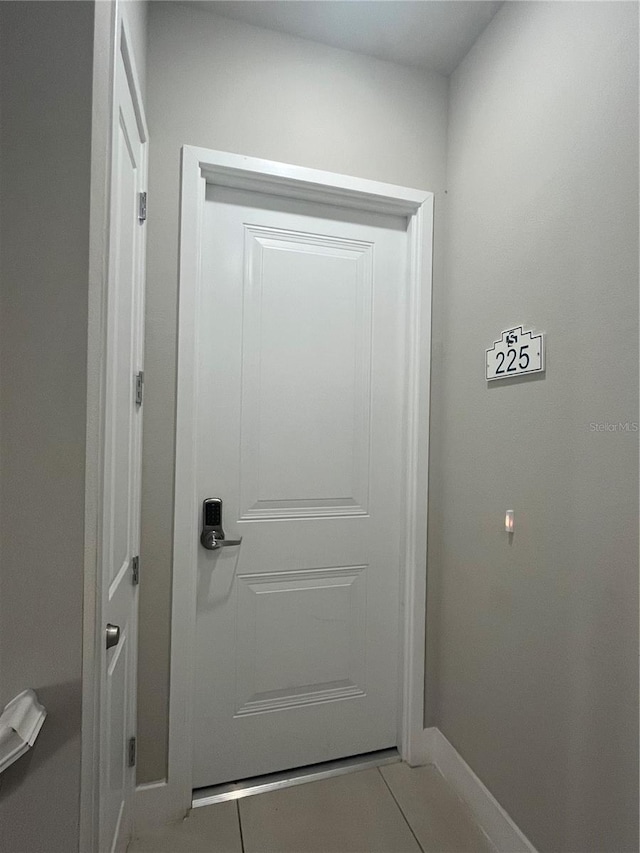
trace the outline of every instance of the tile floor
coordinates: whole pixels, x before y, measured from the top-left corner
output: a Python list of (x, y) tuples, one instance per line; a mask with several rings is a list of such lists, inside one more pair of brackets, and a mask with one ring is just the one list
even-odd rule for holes
[(409, 768), (406, 764), (396, 763), (218, 804), (194, 809), (185, 820), (137, 839), (128, 847), (128, 853), (422, 853), (490, 853), (492, 847), (475, 822), (469, 810), (448, 785), (435, 767)]

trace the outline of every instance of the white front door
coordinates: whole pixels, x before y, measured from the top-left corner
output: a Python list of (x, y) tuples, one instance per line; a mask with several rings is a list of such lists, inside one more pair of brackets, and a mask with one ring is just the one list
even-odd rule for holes
[(242, 539), (242, 543), (210, 551), (199, 545), (195, 668), (193, 782), (195, 788), (395, 746), (397, 742), (400, 667), (399, 614), (405, 360), (407, 218), (357, 211), (208, 184), (202, 227), (200, 292), (198, 297), (196, 487), (200, 502), (213, 497), (222, 499), (222, 526), (228, 540)]
[(118, 40), (115, 85), (110, 221), (109, 284), (106, 310), (107, 348), (105, 371), (105, 407), (103, 520), (102, 527), (103, 603), (102, 624), (103, 636), (100, 774), (100, 853), (124, 850), (130, 837), (135, 776), (135, 751), (136, 713), (137, 587), (134, 583), (134, 560), (139, 552), (141, 407), (136, 401), (137, 374), (142, 370), (143, 347), (142, 323), (143, 297), (144, 226), (139, 219), (139, 195), (146, 183), (146, 146), (135, 112), (131, 67), (127, 68), (122, 42)]

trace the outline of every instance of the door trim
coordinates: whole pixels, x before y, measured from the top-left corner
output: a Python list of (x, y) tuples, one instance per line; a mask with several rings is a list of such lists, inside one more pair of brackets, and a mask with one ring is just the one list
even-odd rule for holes
[(196, 316), (199, 287), (201, 233), (206, 184), (217, 184), (369, 211), (407, 216), (409, 245), (406, 374), (403, 520), (404, 524), (401, 559), (402, 590), (401, 597), (402, 690), (398, 728), (398, 746), (401, 757), (411, 764), (423, 763), (425, 637), (430, 350), (432, 266), (433, 193), (223, 152), (185, 146), (182, 150), (176, 448), (169, 728), (168, 773), (165, 784), (144, 787), (137, 824), (140, 829), (152, 820), (172, 821), (184, 817), (192, 802), (192, 747), (193, 713), (192, 689), (196, 616), (196, 576), (199, 508), (194, 487), (196, 470), (195, 439), (197, 331)]

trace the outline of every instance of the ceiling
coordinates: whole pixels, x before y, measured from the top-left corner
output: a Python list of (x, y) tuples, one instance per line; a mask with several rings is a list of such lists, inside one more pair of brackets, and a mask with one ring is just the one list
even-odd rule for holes
[(417, 66), (449, 76), (503, 3), (487, 0), (204, 0), (207, 6), (218, 14), (251, 24), (406, 65)]

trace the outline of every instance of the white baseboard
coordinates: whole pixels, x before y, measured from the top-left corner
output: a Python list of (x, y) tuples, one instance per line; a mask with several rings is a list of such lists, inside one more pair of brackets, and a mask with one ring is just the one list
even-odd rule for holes
[(428, 760), (418, 763), (431, 763), (436, 765), (448, 783), (468, 806), (472, 812), (476, 821), (498, 853), (537, 853), (535, 848), (492, 794), (437, 727), (424, 729), (423, 747), (418, 753), (422, 756), (428, 756)]
[[(479, 825), (497, 853), (537, 853), (535, 848), (496, 799), (442, 733), (435, 727), (423, 730), (421, 739), (413, 740), (409, 763), (413, 766), (435, 764), (449, 784), (470, 809)], [(165, 780), (137, 786), (135, 797), (135, 836), (167, 824), (182, 820), (185, 816), (184, 811), (176, 811), (176, 797)]]
[(421, 731), (414, 731), (412, 736), (409, 738), (406, 750), (400, 750), (402, 760), (412, 767), (417, 767), (429, 764), (434, 763), (433, 758), (434, 751), (433, 744), (433, 733), (437, 730), (434, 728), (428, 728)]
[(184, 810), (176, 811), (175, 798), (166, 780), (136, 786), (134, 806), (134, 836), (138, 836), (167, 824), (180, 821), (186, 816)]

